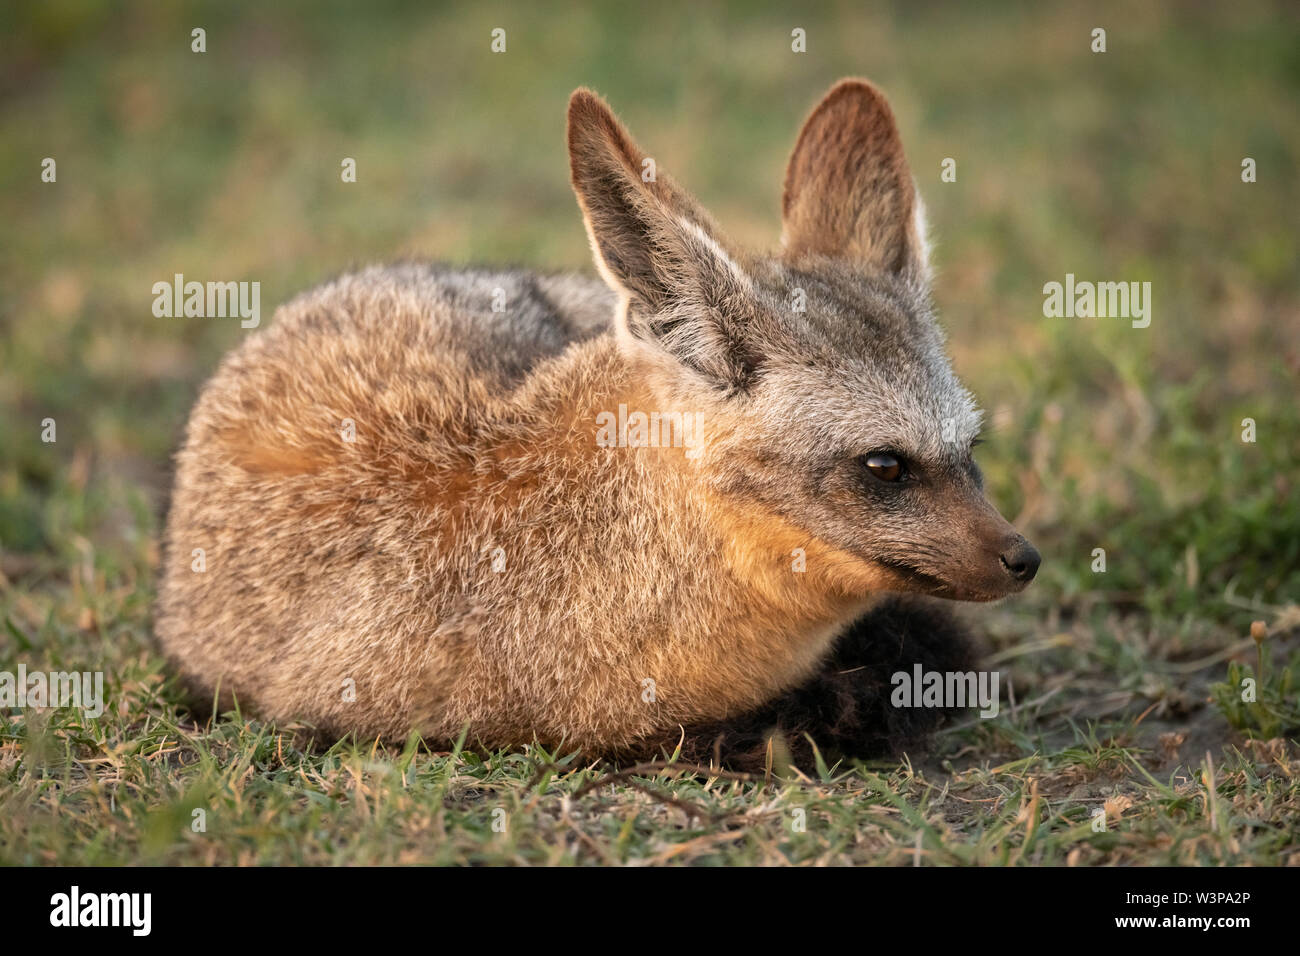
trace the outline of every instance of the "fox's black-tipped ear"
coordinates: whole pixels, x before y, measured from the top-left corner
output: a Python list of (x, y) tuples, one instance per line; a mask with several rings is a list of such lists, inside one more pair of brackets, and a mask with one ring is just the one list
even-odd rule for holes
[(588, 89), (578, 89), (569, 101), (567, 132), (572, 184), (584, 217), (597, 267), (611, 287), (628, 295), (625, 329), (633, 338), (659, 347), (702, 374), (732, 380), (739, 374), (734, 346), (743, 336), (735, 304), (742, 300), (749, 283), (702, 207), (650, 162), (606, 104)]
[(605, 103), (591, 91), (580, 87), (569, 99), (567, 135), (572, 185), (581, 207), (597, 265), (608, 282), (644, 299), (651, 308), (659, 308), (666, 293), (657, 275), (649, 235), (656, 221), (664, 216), (640, 175), (644, 155)]
[(671, 297), (710, 278), (710, 273), (720, 267), (719, 257), (726, 258), (716, 237), (717, 229), (699, 204), (656, 168), (599, 96), (582, 87), (569, 98), (567, 133), (572, 183), (584, 216), (597, 263), (608, 282), (640, 299), (653, 310), (661, 309)]
[(886, 272), (925, 275), (928, 269), (923, 216), (892, 111), (882, 93), (866, 80), (846, 79), (836, 84), (815, 107), (803, 124), (787, 167), (782, 201), (784, 253), (793, 260), (810, 253), (859, 261)]

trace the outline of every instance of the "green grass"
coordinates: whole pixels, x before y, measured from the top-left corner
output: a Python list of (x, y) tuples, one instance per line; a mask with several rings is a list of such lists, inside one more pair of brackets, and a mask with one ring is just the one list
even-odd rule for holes
[[(54, 3), (5, 8), (0, 63), (0, 329), (0, 670), (103, 670), (109, 709), (93, 721), (74, 711), (0, 710), (0, 863), (1300, 864), (1296, 669), (1300, 655), (1300, 285), (1295, 210), (1300, 207), (1300, 20), (1283, 3), (1043, 5), (836, 4), (796, 14), (777, 4), (606, 5), (562, 15), (520, 6), (312, 5)], [(991, 426), (981, 454), (993, 499), (1045, 552), (1040, 580), (1018, 600), (964, 610), (1003, 677), (1004, 707), (997, 719), (957, 721), (926, 752), (872, 765), (808, 768), (809, 778), (745, 780), (652, 766), (631, 774), (536, 750), (493, 754), (349, 744), (307, 749), (301, 734), (234, 714), (195, 724), (151, 644), (149, 617), (169, 459), (199, 384), (244, 333), (235, 320), (153, 318), (151, 284), (171, 277), (261, 281), (263, 309), (351, 265), (408, 256), (588, 269), (588, 248), (568, 183), (561, 128), (567, 93), (585, 83), (606, 94), (659, 164), (698, 194), (739, 242), (775, 247), (781, 170), (803, 112), (834, 79), (869, 75), (890, 93), (938, 242), (936, 295), (958, 371), (987, 407)], [(1151, 281), (1153, 323), (1042, 317), (1042, 286), (1070, 272), (1082, 279)], [(1239, 681), (1261, 669), (1249, 625), (1268, 623), (1259, 703), (1241, 701)], [(1089, 30), (1107, 27), (1108, 53), (1089, 53)], [(793, 27), (808, 30), (808, 54), (788, 52)], [(489, 53), (489, 31), (507, 28), (507, 54)], [(342, 157), (358, 159), (358, 183), (339, 182)], [(208, 30), (208, 53), (189, 52), (192, 27)], [(58, 160), (58, 183), (39, 181), (44, 156)], [(1242, 157), (1258, 161), (1258, 183), (1240, 182)], [(945, 156), (958, 160), (957, 183), (938, 181)], [(42, 419), (57, 420), (57, 443), (41, 442)], [(1106, 573), (1092, 572), (1094, 548), (1106, 549)], [(1256, 442), (1240, 440), (1245, 417), (1256, 421)]]

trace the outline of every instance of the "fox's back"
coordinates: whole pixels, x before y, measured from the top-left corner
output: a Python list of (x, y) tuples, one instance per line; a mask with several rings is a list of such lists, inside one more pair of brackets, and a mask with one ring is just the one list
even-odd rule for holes
[(271, 334), (284, 340), (347, 337), (367, 342), (370, 361), (382, 371), (387, 363), (400, 362), (415, 349), (423, 359), (437, 359), (486, 384), (510, 387), (520, 382), (537, 362), (560, 353), (572, 342), (593, 337), (610, 328), (615, 295), (598, 279), (574, 275), (546, 275), (529, 272), (459, 269), (432, 264), (410, 263), (373, 268), (339, 277), (297, 297), (282, 309)]

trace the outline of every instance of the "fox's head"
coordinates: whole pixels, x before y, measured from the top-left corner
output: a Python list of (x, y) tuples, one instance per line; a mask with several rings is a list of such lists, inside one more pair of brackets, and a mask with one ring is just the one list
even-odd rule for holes
[(714, 494), (761, 508), (824, 545), (835, 557), (842, 588), (916, 590), (955, 599), (992, 600), (1023, 589), (1038, 570), (1040, 555), (987, 501), (972, 453), (981, 414), (951, 369), (932, 310), (923, 216), (891, 110), (882, 94), (865, 80), (844, 80), (832, 88), (803, 123), (784, 182), (782, 251), (776, 256), (753, 256), (735, 249), (696, 202), (650, 162), (604, 103), (588, 90), (575, 91), (569, 105), (568, 138), (573, 184), (583, 211), (598, 269), (620, 296), (619, 345), (669, 407), (698, 409), (709, 441), (697, 464)]

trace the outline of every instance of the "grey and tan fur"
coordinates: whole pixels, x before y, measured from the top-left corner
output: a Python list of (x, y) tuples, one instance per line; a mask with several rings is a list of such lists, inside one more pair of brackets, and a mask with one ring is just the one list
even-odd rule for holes
[[(220, 693), (261, 715), (369, 737), (452, 740), (469, 724), (473, 739), (491, 746), (562, 743), (593, 752), (620, 750), (679, 726), (726, 718), (764, 704), (814, 673), (834, 639), (884, 591), (913, 591), (966, 600), (992, 600), (1023, 588), (1038, 557), (985, 500), (970, 452), (980, 415), (950, 369), (931, 310), (921, 213), (890, 109), (872, 85), (851, 79), (835, 86), (806, 120), (785, 179), (783, 252), (770, 258), (737, 250), (693, 199), (663, 175), (644, 183), (641, 152), (602, 101), (584, 89), (572, 95), (567, 126), (572, 178), (604, 284), (591, 279), (402, 266), (366, 269), (316, 288), (282, 307), (271, 329), (248, 338), (201, 391), (179, 457), (155, 628), (163, 649), (200, 694)], [(678, 447), (597, 447), (596, 417), (623, 404), (634, 410), (698, 414), (704, 443), (697, 458)], [(893, 454), (911, 473), (902, 481), (881, 480), (870, 454)], [(203, 549), (206, 571), (192, 570), (194, 549)]]

